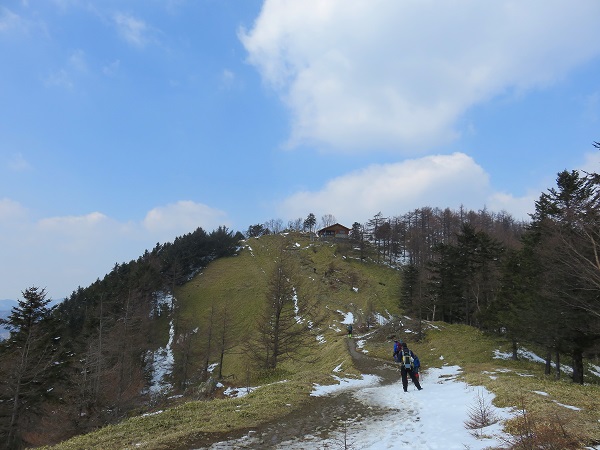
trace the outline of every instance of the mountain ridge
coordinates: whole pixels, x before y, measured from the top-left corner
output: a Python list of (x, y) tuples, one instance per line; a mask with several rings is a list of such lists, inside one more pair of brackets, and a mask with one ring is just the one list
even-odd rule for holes
[[(364, 354), (392, 365), (390, 336), (395, 335), (409, 342), (424, 363), (424, 369), (456, 364), (464, 368), (464, 379), (474, 386), (486, 386), (498, 396), (498, 405), (519, 405), (518, 392), (532, 392), (526, 396), (533, 414), (552, 414), (550, 405), (540, 405), (534, 391), (547, 390), (558, 396), (558, 401), (579, 406), (584, 410), (586, 419), (569, 418), (569, 427), (587, 430), (596, 424), (590, 417), (595, 407), (585, 389), (562, 381), (555, 389), (543, 373), (543, 364), (528, 361), (494, 360), (494, 352), (499, 349), (510, 354), (512, 343), (503, 338), (490, 336), (469, 326), (418, 322), (403, 316), (399, 304), (400, 271), (376, 260), (376, 253), (360, 259), (348, 241), (313, 241), (305, 236), (289, 235), (270, 235), (245, 240), (236, 255), (214, 260), (188, 282), (175, 289), (179, 322), (193, 321), (186, 327), (202, 329), (214, 303), (235, 299), (235, 312), (248, 320), (242, 321), (239, 341), (243, 342), (255, 323), (252, 314), (265, 299), (269, 274), (275, 266), (278, 243), (285, 240), (287, 249), (298, 256), (297, 275), (307, 283), (303, 288), (324, 301), (330, 320), (324, 332), (325, 342), (316, 347), (320, 357), (316, 360), (287, 362), (272, 373), (248, 373), (249, 363), (243, 356), (243, 344), (232, 348), (224, 362), (224, 379), (210, 387), (204, 384), (163, 408), (158, 405), (148, 411), (149, 416), (124, 422), (88, 436), (82, 436), (55, 448), (60, 449), (78, 448), (84, 442), (86, 448), (100, 448), (124, 433), (128, 441), (144, 448), (196, 448), (201, 443), (216, 442), (234, 435), (243, 437), (245, 433), (285, 419), (288, 424), (303, 408), (310, 408), (310, 393), (314, 384), (335, 384), (338, 377), (356, 378), (362, 376), (347, 348), (346, 330), (342, 323), (345, 313), (353, 312), (357, 320), (354, 332)], [(372, 310), (390, 319), (384, 323), (374, 323), (367, 328), (364, 319), (370, 300), (379, 299)], [(227, 397), (225, 392), (249, 392), (243, 397)], [(515, 377), (516, 372), (531, 374), (531, 378)], [(204, 362), (200, 361), (193, 370), (201, 372)], [(447, 355), (448, 342), (456, 350)], [(160, 426), (161, 433), (147, 432)], [(516, 393), (507, 387), (520, 385)], [(588, 431), (588, 436), (599, 438), (593, 431)], [(424, 330), (421, 339), (417, 332), (422, 326)]]

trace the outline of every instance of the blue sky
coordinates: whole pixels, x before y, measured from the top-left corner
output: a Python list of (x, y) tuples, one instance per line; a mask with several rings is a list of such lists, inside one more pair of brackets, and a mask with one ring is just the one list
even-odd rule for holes
[(591, 142), (600, 140), (600, 42), (597, 33), (600, 5), (596, 0), (415, 2), (400, 0), (149, 0), (145, 1), (5, 0), (0, 6), (0, 237), (1, 255), (0, 298), (14, 298), (31, 285), (46, 287), (51, 298), (61, 298), (105, 275), (116, 264), (137, 258), (145, 250), (201, 227), (209, 231), (221, 225), (240, 232), (255, 224), (279, 218), (285, 223), (314, 213), (318, 219), (331, 213), (342, 224), (363, 223), (379, 212), (394, 217), (421, 206), (505, 210), (518, 219), (526, 219), (540, 193), (553, 186), (556, 173), (564, 169), (599, 170), (600, 159)]

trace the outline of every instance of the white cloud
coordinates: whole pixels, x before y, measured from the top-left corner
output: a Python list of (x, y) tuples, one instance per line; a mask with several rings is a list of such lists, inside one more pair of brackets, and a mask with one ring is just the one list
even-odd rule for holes
[(14, 13), (9, 9), (4, 6), (0, 8), (0, 31), (6, 31), (14, 27), (18, 23), (20, 19), (18, 15)]
[(389, 0), (348, 1), (292, 0), (266, 0), (259, 16), (250, 31), (242, 30), (238, 33), (249, 54), (248, 59), (288, 105), (292, 116), (291, 145), (309, 142), (353, 151), (383, 148), (405, 150), (446, 142), (457, 135), (456, 120), (470, 107), (508, 91), (545, 87), (559, 80), (575, 67), (600, 53), (600, 41), (596, 35), (600, 4), (595, 0), (573, 2), (554, 0), (480, 2), (475, 0), (448, 3)]
[(157, 242), (171, 242), (176, 237), (193, 231), (199, 227), (211, 231), (221, 225), (228, 226), (225, 213), (199, 203), (184, 201), (152, 209), (141, 222), (121, 222), (98, 212), (75, 216), (50, 217), (34, 220), (27, 209), (14, 200), (3, 198), (0, 202), (0, 244), (3, 261), (8, 262), (3, 269), (3, 281), (1, 285), (0, 298), (16, 298), (21, 291), (31, 286), (46, 287), (51, 297), (58, 298), (68, 295), (79, 286), (87, 286), (110, 271), (116, 263), (124, 263), (137, 258), (146, 250), (151, 250)]
[(511, 194), (500, 192), (492, 193), (487, 200), (486, 206), (489, 211), (497, 212), (504, 211), (510, 213), (513, 218), (518, 221), (527, 221), (531, 220), (530, 216), (535, 210), (535, 203), (539, 198), (543, 190), (541, 189), (537, 192), (532, 190), (522, 197), (516, 197)]
[(114, 15), (113, 19), (119, 33), (129, 44), (138, 47), (143, 47), (154, 40), (152, 36), (154, 33), (153, 29), (149, 26), (141, 19), (136, 18), (131, 15), (119, 12)]
[(69, 90), (74, 89), (74, 83), (72, 78), (68, 71), (64, 69), (60, 69), (60, 70), (53, 72), (46, 77), (44, 81), (45, 86), (50, 87), (56, 87), (63, 88)]
[(489, 175), (468, 156), (462, 153), (457, 153), (450, 155), (435, 155), (391, 164), (373, 165), (361, 170), (331, 180), (321, 190), (313, 192), (299, 192), (284, 200), (280, 206), (280, 214), (285, 217), (303, 217), (307, 211), (312, 211), (316, 214), (333, 214), (339, 222), (351, 225), (355, 222), (364, 223), (380, 211), (386, 216), (400, 215), (417, 208), (427, 206), (445, 208), (458, 208), (462, 205), (467, 208), (477, 210), (486, 207), (495, 211), (504, 210), (515, 215), (516, 219), (528, 219), (522, 216), (523, 210), (530, 211), (533, 207), (530, 197), (521, 199), (504, 196), (494, 192), (489, 183)]
[(48, 87), (57, 87), (71, 90), (76, 86), (76, 81), (80, 75), (87, 72), (88, 68), (85, 51), (79, 49), (72, 52), (67, 59), (65, 65), (61, 68), (49, 74), (44, 80), (44, 84)]
[(149, 231), (155, 233), (163, 233), (167, 232), (171, 236), (193, 231), (200, 226), (208, 230), (214, 229), (221, 225), (230, 225), (226, 221), (226, 213), (220, 210), (214, 209), (206, 205), (189, 201), (179, 201), (179, 202), (155, 208), (148, 212), (143, 222), (143, 226)]
[(0, 32), (7, 32), (14, 29), (20, 29), (24, 27), (23, 21), (19, 15), (13, 12), (9, 9), (5, 7), (0, 7)]
[(584, 154), (584, 160), (581, 165), (580, 169), (589, 173), (600, 173), (600, 149), (592, 152), (588, 152)]
[(0, 198), (0, 225), (10, 223), (19, 222), (27, 216), (27, 210), (17, 202), (14, 201), (8, 198)]
[[(69, 257), (80, 258), (86, 255), (97, 257), (97, 252), (103, 252), (103, 248), (110, 249), (115, 252), (111, 257), (115, 258), (122, 253), (113, 248), (114, 243), (126, 240), (135, 241), (143, 236), (136, 235), (135, 224), (123, 224), (116, 221), (99, 212), (93, 212), (82, 216), (70, 216), (43, 218), (34, 224), (36, 238), (48, 242), (45, 246), (47, 250), (51, 249), (53, 254), (57, 257)], [(134, 256), (140, 255), (130, 255), (131, 260)]]
[(37, 225), (40, 230), (44, 232), (59, 233), (63, 235), (84, 234), (89, 233), (90, 230), (97, 229), (103, 227), (108, 220), (108, 217), (101, 213), (97, 212), (93, 212), (86, 215), (80, 216), (71, 216), (44, 218), (39, 221)]

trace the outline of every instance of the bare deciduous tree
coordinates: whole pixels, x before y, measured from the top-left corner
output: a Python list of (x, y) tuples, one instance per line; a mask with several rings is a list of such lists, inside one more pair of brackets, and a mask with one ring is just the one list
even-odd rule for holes
[(286, 245), (282, 244), (270, 279), (265, 301), (265, 305), (262, 315), (258, 318), (256, 338), (248, 340), (247, 351), (260, 368), (271, 370), (277, 368), (278, 364), (287, 359), (300, 358), (304, 348), (311, 345), (311, 340), (316, 343), (315, 335), (323, 319), (316, 316), (316, 303), (307, 298), (303, 298), (296, 288), (294, 274), (298, 272), (295, 262)]
[(326, 214), (321, 217), (321, 222), (322, 228), (324, 228), (335, 224), (336, 223), (336, 219), (334, 215), (330, 214)]

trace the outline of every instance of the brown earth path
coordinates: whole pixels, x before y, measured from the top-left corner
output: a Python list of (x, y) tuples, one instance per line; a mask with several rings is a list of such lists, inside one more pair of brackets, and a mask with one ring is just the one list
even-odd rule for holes
[[(229, 449), (267, 449), (272, 448), (283, 442), (308, 435), (323, 439), (327, 439), (332, 432), (342, 430), (349, 423), (365, 417), (370, 417), (386, 414), (386, 410), (367, 406), (354, 398), (351, 392), (343, 392), (334, 395), (314, 397), (301, 408), (274, 422), (261, 425), (250, 430), (238, 430), (234, 432), (221, 434), (205, 434), (189, 448), (196, 449), (224, 450)], [(352, 357), (354, 365), (361, 373), (376, 375), (380, 378), (380, 386), (396, 382), (400, 383), (400, 373), (397, 366), (390, 362), (370, 357), (356, 349), (356, 341), (352, 339), (347, 339), (348, 349)]]

